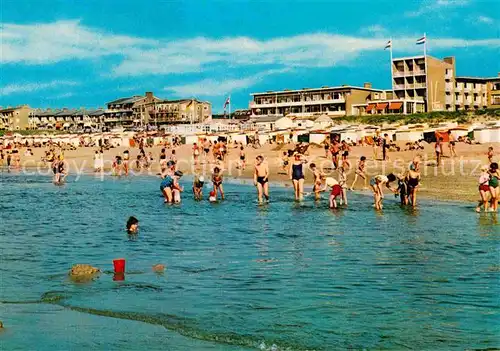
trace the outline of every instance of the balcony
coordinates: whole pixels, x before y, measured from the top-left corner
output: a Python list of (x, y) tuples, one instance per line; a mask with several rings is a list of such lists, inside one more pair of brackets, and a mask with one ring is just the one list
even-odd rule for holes
[(446, 105), (452, 105), (453, 103), (453, 97), (451, 96), (447, 96), (446, 95), (445, 100)]
[(461, 96), (456, 96), (455, 101), (456, 104), (462, 104), (463, 102), (463, 97)]
[(469, 106), (472, 104), (472, 99), (471, 97), (467, 97), (466, 99), (465, 97), (464, 104), (464, 105)]
[(475, 99), (474, 102), (474, 106), (480, 106), (481, 104), (481, 99)]
[(453, 74), (451, 70), (450, 70), (446, 72), (445, 75), (445, 79), (451, 79), (453, 78)]
[(393, 73), (393, 77), (401, 77), (405, 76), (405, 72), (403, 71), (398, 70), (394, 70)]
[(421, 69), (416, 69), (412, 72), (414, 76), (418, 76), (427, 74), (426, 73), (425, 70)]
[(407, 84), (405, 85), (406, 89), (413, 89), (414, 88), (414, 84)]
[(446, 83), (445, 86), (445, 91), (451, 92), (453, 89), (453, 85), (450, 83)]
[(471, 86), (465, 86), (463, 90), (463, 91), (467, 93), (471, 92), (472, 88)]
[(394, 84), (394, 90), (403, 90), (405, 89), (405, 85), (403, 84)]
[(426, 83), (415, 83), (415, 89), (427, 88), (426, 87)]

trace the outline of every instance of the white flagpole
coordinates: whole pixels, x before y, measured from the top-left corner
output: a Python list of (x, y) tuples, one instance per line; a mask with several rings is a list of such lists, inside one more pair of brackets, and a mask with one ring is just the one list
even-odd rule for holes
[(426, 33), (424, 33), (424, 59), (426, 83), (426, 99), (427, 111), (425, 112), (430, 112), (431, 108), (428, 107), (432, 106), (432, 104), (429, 100), (429, 86), (428, 77), (429, 79), (428, 72), (427, 57), (426, 52), (427, 40)]
[(394, 83), (393, 70), (393, 47), (392, 49), (393, 44), (392, 37), (390, 39), (390, 64), (391, 80), (392, 94), (393, 94), (392, 98), (395, 99)]

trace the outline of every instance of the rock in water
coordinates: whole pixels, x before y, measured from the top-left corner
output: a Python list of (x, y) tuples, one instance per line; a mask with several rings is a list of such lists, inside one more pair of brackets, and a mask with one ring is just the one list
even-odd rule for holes
[(70, 273), (69, 273), (71, 277), (90, 277), (100, 272), (98, 268), (90, 266), (91, 265), (81, 264), (76, 264), (71, 268)]
[(165, 268), (166, 267), (162, 264), (157, 264), (152, 267), (153, 271), (159, 273), (164, 272)]

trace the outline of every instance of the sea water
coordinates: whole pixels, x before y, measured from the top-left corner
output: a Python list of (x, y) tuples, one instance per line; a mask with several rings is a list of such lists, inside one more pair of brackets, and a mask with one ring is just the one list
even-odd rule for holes
[[(333, 350), (338, 349), (439, 350), (500, 348), (500, 228), (495, 214), (476, 214), (470, 204), (421, 201), (417, 210), (401, 208), (392, 196), (386, 196), (383, 212), (373, 211), (371, 197), (350, 193), (348, 209), (328, 210), (326, 200), (316, 204), (310, 196), (301, 203), (292, 202), (293, 192), (290, 188), (272, 187), (270, 204), (258, 206), (254, 187), (242, 184), (225, 184), (226, 200), (215, 204), (193, 201), (188, 180), (181, 205), (165, 205), (160, 194), (158, 179), (134, 177), (101, 179), (87, 176), (77, 180), (70, 177), (64, 186), (54, 186), (48, 177), (1, 174), (0, 179), (0, 319), (6, 327), (0, 334), (0, 349), (7, 350), (140, 350)], [(105, 271), (93, 282), (73, 283), (67, 275), (71, 265), (85, 262)], [(126, 272), (124, 281), (113, 281), (112, 262), (114, 258), (126, 258)], [(124, 230), (126, 220), (132, 214), (140, 220), (140, 234), (130, 238)], [(151, 267), (159, 262), (167, 267), (163, 274), (154, 273)]]

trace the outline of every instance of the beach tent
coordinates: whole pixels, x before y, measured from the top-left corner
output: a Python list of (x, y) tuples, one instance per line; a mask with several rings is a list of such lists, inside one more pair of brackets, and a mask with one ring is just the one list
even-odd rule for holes
[(449, 142), (449, 136), (448, 131), (435, 131), (435, 140), (442, 138), (443, 140), (443, 142)]

